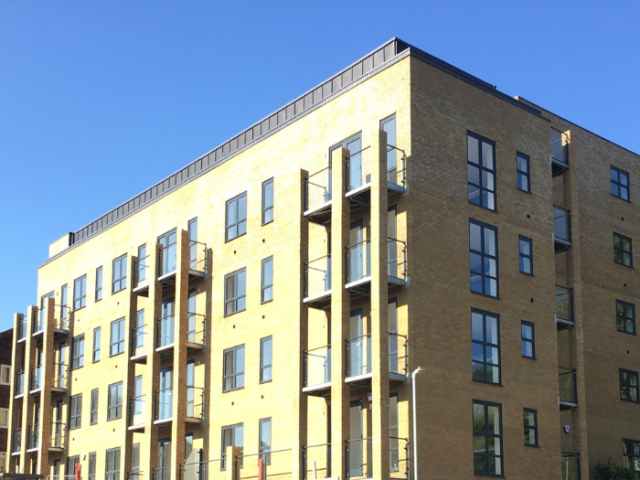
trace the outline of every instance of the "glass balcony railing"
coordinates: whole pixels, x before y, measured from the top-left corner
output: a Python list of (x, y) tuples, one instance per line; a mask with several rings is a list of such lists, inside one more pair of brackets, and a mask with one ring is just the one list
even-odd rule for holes
[(409, 456), (409, 443), (407, 438), (402, 438), (394, 436), (390, 436), (390, 479), (402, 479), (409, 480), (410, 461)]
[(551, 129), (550, 139), (551, 145), (551, 152), (550, 159), (552, 163), (558, 164), (567, 167), (569, 166), (568, 155), (568, 147), (567, 136), (563, 133), (557, 130)]
[(149, 350), (150, 339), (148, 333), (149, 327), (145, 324), (133, 328), (132, 333), (131, 344), (132, 348), (131, 357), (137, 357), (146, 354)]
[(576, 453), (562, 452), (562, 475), (561, 480), (581, 480), (580, 454)]
[(146, 404), (144, 395), (136, 397), (132, 397), (130, 400), (130, 413), (129, 426), (140, 426), (145, 424), (145, 406)]
[(200, 387), (190, 386), (186, 386), (186, 417), (192, 419), (198, 419), (202, 420), (204, 417), (204, 389)]
[(395, 374), (406, 376), (408, 375), (408, 340), (406, 336), (395, 333), (389, 333), (388, 338), (389, 372)]
[(328, 479), (332, 477), (331, 472), (331, 443), (327, 443), (302, 447), (302, 466), (303, 480), (316, 479)]
[(323, 206), (332, 200), (332, 172), (331, 165), (325, 168), (308, 176), (304, 182), (304, 193), (305, 203), (304, 207), (305, 211), (313, 211)]
[(347, 193), (358, 189), (371, 183), (371, 159), (372, 151), (368, 146), (363, 149), (355, 152), (350, 152), (347, 162), (346, 168), (347, 184)]
[(24, 394), (24, 390), (25, 374), (24, 372), (20, 372), (16, 374), (14, 393), (15, 396), (19, 396)]
[(567, 404), (576, 405), (578, 404), (577, 395), (576, 368), (559, 367), (559, 384), (560, 402)]
[(154, 468), (152, 472), (152, 480), (170, 480), (171, 468), (170, 466), (164, 466), (162, 467)]
[(326, 346), (318, 347), (310, 350), (304, 351), (304, 379), (303, 383), (304, 387), (312, 387), (329, 383), (331, 382), (331, 347), (327, 344)]
[(554, 213), (554, 241), (567, 245), (571, 245), (571, 227), (570, 218), (571, 216), (570, 211), (558, 206), (554, 205), (553, 209)]
[[(259, 452), (250, 454), (242, 454), (235, 457), (238, 467), (236, 480), (275, 480), (293, 478), (293, 449), (287, 449), (277, 450), (262, 448)], [(262, 477), (260, 477), (260, 458), (263, 465)]]
[(42, 373), (43, 369), (42, 366), (39, 366), (31, 369), (30, 390), (35, 391), (42, 389)]
[(199, 272), (206, 273), (207, 269), (207, 244), (199, 242), (194, 240), (190, 240), (189, 245), (189, 270)]
[(13, 430), (12, 437), (12, 453), (20, 453), (21, 451), (22, 430), (21, 428), (17, 428)]
[(68, 383), (68, 367), (66, 364), (54, 363), (54, 375), (52, 387), (58, 389), (62, 389), (66, 390)]
[(226, 472), (223, 467), (223, 459), (215, 459), (211, 460), (198, 462), (188, 462), (179, 465), (179, 478), (183, 480), (226, 480)]
[(29, 427), (28, 431), (27, 444), (27, 450), (34, 450), (39, 448), (39, 424), (34, 425)]
[(206, 330), (206, 315), (193, 312), (188, 312), (187, 323), (187, 343), (193, 345), (205, 346)]
[(573, 294), (572, 289), (558, 285), (556, 285), (556, 310), (555, 317), (557, 322), (570, 325), (574, 325), (573, 302)]
[(347, 377), (353, 377), (370, 374), (372, 365), (371, 358), (371, 334), (366, 334), (357, 337), (346, 339), (346, 346), (347, 370)]
[(173, 393), (172, 389), (162, 389), (155, 392), (155, 406), (154, 417), (155, 421), (159, 421), (172, 419)]
[(304, 298), (311, 298), (321, 296), (331, 290), (331, 255), (327, 255), (322, 257), (306, 262), (304, 266)]
[(406, 155), (404, 151), (392, 145), (387, 145), (387, 167), (388, 173), (387, 178), (389, 183), (402, 188), (402, 189), (406, 189)]
[(51, 427), (51, 439), (50, 448), (61, 449), (65, 449), (66, 445), (66, 424), (62, 422), (52, 422)]
[(157, 324), (157, 348), (161, 348), (169, 346), (174, 344), (175, 340), (175, 321), (173, 316), (167, 316), (160, 319)]
[(133, 273), (132, 288), (135, 289), (148, 281), (149, 271), (148, 273), (150, 257), (148, 255), (142, 258), (134, 259), (132, 267), (133, 269)]
[(373, 453), (372, 448), (373, 446), (372, 437), (366, 437), (346, 440), (345, 451), (345, 464), (346, 470), (345, 475), (346, 479), (357, 478), (369, 479), (374, 478), (373, 473)]
[(407, 249), (406, 242), (394, 238), (388, 237), (387, 241), (388, 267), (388, 276), (404, 280), (407, 278), (407, 262), (406, 257)]
[(177, 246), (176, 241), (166, 246), (158, 252), (158, 277), (162, 277), (170, 273), (175, 272), (177, 264)]
[(346, 248), (346, 260), (347, 262), (346, 283), (352, 283), (371, 276), (371, 257), (370, 240), (368, 239), (350, 246)]

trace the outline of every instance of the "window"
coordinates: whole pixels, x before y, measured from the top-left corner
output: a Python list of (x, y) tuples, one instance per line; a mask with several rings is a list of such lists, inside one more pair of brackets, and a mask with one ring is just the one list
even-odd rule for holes
[(132, 445), (131, 467), (133, 475), (130, 476), (131, 480), (137, 480), (140, 478), (138, 474), (140, 470), (140, 443), (136, 443)]
[(471, 219), (469, 224), (470, 246), (470, 291), (493, 297), (498, 297), (498, 265), (497, 228), (472, 220)]
[(74, 310), (78, 310), (86, 306), (86, 281), (87, 277), (84, 275), (74, 281)]
[(6, 452), (0, 452), (0, 471), (5, 472), (7, 469), (6, 456)]
[(244, 345), (228, 349), (224, 351), (224, 378), (223, 391), (225, 392), (245, 387), (244, 386)]
[(126, 288), (126, 272), (127, 268), (126, 264), (127, 260), (127, 256), (126, 254), (114, 260), (113, 259), (112, 282), (112, 293), (116, 293)]
[(70, 402), (70, 423), (69, 430), (80, 428), (81, 426), (82, 397), (82, 393), (71, 397)]
[(472, 377), (474, 381), (496, 384), (501, 384), (500, 359), (499, 320), (497, 315), (477, 310), (472, 310), (471, 316), (472, 320)]
[(7, 408), (0, 408), (0, 428), (8, 428), (9, 420), (9, 409)]
[[(189, 268), (196, 271), (198, 264), (198, 248), (197, 237), (198, 227), (197, 218), (189, 220), (188, 224), (189, 244)], [(203, 269), (207, 266), (203, 265)]]
[(93, 351), (92, 362), (94, 363), (100, 361), (100, 356), (101, 350), (100, 346), (101, 342), (101, 327), (95, 327), (93, 334)]
[(623, 265), (629, 267), (633, 267), (632, 256), (632, 242), (631, 238), (624, 236), (614, 232), (613, 235), (614, 257), (615, 263)]
[(106, 455), (106, 463), (105, 480), (119, 480), (120, 468), (120, 448), (114, 448), (116, 449), (107, 450)]
[(611, 166), (610, 168), (611, 190), (611, 194), (624, 200), (629, 201), (629, 174), (615, 167)]
[(95, 480), (96, 474), (96, 453), (92, 451), (89, 455), (89, 468), (88, 466), (89, 471), (88, 474), (89, 480)]
[(185, 434), (185, 462), (187, 462), (193, 450), (193, 434), (191, 433), (187, 433), (189, 434)]
[(84, 366), (84, 334), (72, 338), (72, 369), (80, 368)]
[(274, 179), (272, 178), (262, 183), (262, 226), (274, 221)]
[[(235, 446), (240, 447), (241, 453), (240, 451), (241, 456), (243, 452), (243, 424), (237, 424), (230, 426), (226, 426), (222, 428), (222, 453), (221, 457), (223, 460), (221, 465), (221, 469), (224, 470), (226, 469), (225, 461), (226, 451), (227, 446)], [(240, 460), (240, 468), (242, 468), (242, 457)]]
[(268, 382), (272, 380), (272, 337), (269, 337), (261, 339), (260, 362), (260, 383)]
[(624, 463), (626, 467), (631, 468), (635, 472), (640, 472), (640, 441), (633, 440), (623, 439), (623, 453)]
[(90, 421), (90, 425), (95, 425), (98, 421), (98, 413), (99, 393), (99, 389), (93, 389), (91, 392), (91, 404)]
[(502, 443), (501, 410), (501, 405), (473, 400), (473, 434), (474, 456), (474, 474), (479, 475), (502, 476), (503, 466)]
[(537, 447), (538, 443), (537, 410), (525, 408), (523, 409), (524, 431), (524, 442), (525, 446), (532, 446)]
[(247, 195), (246, 192), (226, 202), (226, 241), (232, 240), (246, 233), (247, 227)]
[(530, 192), (530, 183), (529, 156), (528, 156), (519, 152), (517, 154), (517, 188), (525, 192)]
[(634, 402), (638, 402), (638, 373), (633, 371), (623, 369), (619, 369), (620, 396), (621, 400), (629, 401)]
[(616, 300), (616, 316), (617, 330), (625, 333), (635, 334), (635, 305), (620, 300)]
[(389, 425), (390, 447), (390, 472), (400, 472), (400, 455), (399, 432), (398, 398), (398, 392), (390, 393), (389, 404)]
[(259, 452), (260, 456), (263, 460), (266, 465), (270, 465), (271, 458), (270, 453), (272, 449), (271, 442), (271, 418), (267, 418), (259, 420)]
[(521, 343), (522, 355), (523, 357), (535, 359), (535, 349), (534, 328), (534, 324), (526, 321), (521, 321)]
[(520, 272), (529, 275), (533, 275), (533, 265), (532, 240), (529, 238), (523, 236), (519, 236), (519, 266)]
[(243, 269), (225, 276), (225, 316), (227, 316), (242, 311), (246, 309), (246, 269)]
[(273, 256), (263, 260), (262, 263), (262, 270), (261, 279), (262, 285), (261, 290), (261, 303), (266, 303), (273, 300)]
[(10, 385), (11, 381), (11, 366), (9, 365), (1, 365), (0, 368), (0, 384), (5, 385)]
[(125, 318), (120, 319), (116, 320), (111, 323), (111, 332), (110, 355), (112, 357), (119, 354), (124, 353), (125, 332), (124, 334), (125, 322)]
[(72, 456), (68, 457), (67, 458), (66, 470), (67, 476), (74, 477), (75, 475), (75, 470), (78, 465), (79, 465), (80, 461), (80, 457), (77, 455), (76, 456)]
[(137, 283), (143, 282), (146, 278), (146, 264), (147, 260), (146, 249), (146, 243), (138, 247), (138, 253), (137, 276)]
[(491, 210), (495, 210), (495, 187), (494, 142), (469, 132), (467, 135), (468, 159), (468, 200), (469, 202)]
[(118, 419), (122, 417), (123, 382), (119, 382), (109, 386), (108, 395), (108, 421)]
[(398, 172), (397, 159), (397, 150), (392, 147), (397, 147), (396, 123), (396, 119), (395, 115), (393, 115), (381, 121), (381, 129), (387, 133), (387, 176), (388, 182), (398, 185), (404, 186), (404, 179), (397, 174), (405, 175), (402, 169)]
[(95, 296), (95, 300), (96, 302), (101, 300), (102, 298), (103, 284), (103, 267), (101, 266), (96, 269), (96, 277)]
[(60, 310), (60, 317), (62, 321), (62, 326), (66, 327), (67, 312), (68, 298), (68, 285), (64, 284), (61, 289)]

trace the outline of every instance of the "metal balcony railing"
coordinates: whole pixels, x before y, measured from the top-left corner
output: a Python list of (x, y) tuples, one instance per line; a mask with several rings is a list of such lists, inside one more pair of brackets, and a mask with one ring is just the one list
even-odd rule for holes
[(553, 206), (554, 216), (554, 241), (562, 243), (568, 246), (571, 245), (571, 215), (570, 211), (556, 205)]
[(577, 395), (577, 387), (576, 368), (559, 367), (559, 397), (561, 404), (576, 405), (578, 404)]
[(202, 422), (204, 419), (204, 388), (192, 386), (186, 386), (186, 417), (190, 419), (198, 419)]
[(171, 467), (169, 466), (166, 466), (162, 467), (154, 468), (152, 472), (152, 480), (170, 480)]
[(362, 437), (358, 438), (345, 440), (345, 478), (361, 477), (366, 478), (374, 478), (372, 451), (372, 437)]
[(34, 450), (39, 448), (39, 424), (34, 424), (36, 425), (29, 426), (28, 430), (27, 443), (27, 450)]
[(207, 244), (193, 240), (190, 240), (189, 245), (189, 270), (205, 273), (207, 272)]
[(214, 459), (212, 460), (180, 464), (179, 467), (179, 476), (180, 480), (226, 480), (226, 474), (223, 468), (223, 459)]
[(188, 320), (187, 343), (205, 346), (206, 332), (206, 316), (203, 314), (192, 312), (188, 312)]
[(304, 179), (304, 198), (305, 200), (304, 211), (311, 211), (316, 209), (332, 200), (332, 172), (331, 165), (321, 170), (310, 175)]
[(144, 478), (144, 472), (137, 470), (133, 470), (135, 471), (127, 472), (126, 477), (127, 480), (143, 480)]
[(554, 163), (565, 167), (569, 167), (568, 152), (568, 139), (565, 134), (555, 129), (551, 129), (550, 137), (551, 149), (550, 160), (552, 164)]
[(331, 255), (327, 255), (310, 261), (304, 264), (304, 298), (310, 298), (317, 297), (323, 295), (331, 290)]
[(390, 478), (395, 479), (400, 479), (409, 480), (410, 467), (409, 448), (409, 443), (408, 439), (394, 436), (390, 436)]
[(134, 289), (141, 285), (144, 281), (145, 283), (148, 279), (148, 275), (149, 261), (150, 256), (148, 255), (142, 258), (134, 259), (132, 267), (133, 269), (133, 273), (132, 288)]
[(346, 372), (347, 377), (353, 377), (370, 374), (372, 365), (371, 358), (371, 334), (366, 334), (361, 336), (345, 339), (346, 345), (347, 373)]
[(145, 394), (140, 396), (130, 398), (129, 425), (131, 427), (136, 426), (140, 426), (145, 424), (145, 409), (146, 403)]
[(371, 183), (371, 162), (372, 150), (367, 146), (362, 149), (362, 150), (350, 153), (347, 159), (346, 167), (347, 187), (347, 192), (348, 192), (358, 189)]
[(24, 390), (25, 374), (24, 372), (20, 372), (16, 374), (16, 376), (14, 394), (15, 396), (19, 396), (24, 394)]
[(562, 480), (581, 480), (580, 454), (578, 453), (562, 452), (562, 458), (561, 456), (562, 464)]
[(573, 298), (573, 292), (571, 288), (563, 287), (565, 286), (556, 285), (556, 311), (555, 316), (556, 322), (568, 325), (574, 325)]
[(408, 338), (404, 335), (389, 332), (388, 336), (389, 372), (395, 374), (406, 376), (408, 375)]
[(302, 464), (303, 480), (319, 478), (331, 478), (331, 443), (327, 443), (323, 444), (320, 444), (302, 447)]
[(177, 246), (176, 241), (166, 246), (158, 251), (158, 277), (161, 277), (170, 273), (175, 272), (177, 264), (177, 260), (176, 256), (177, 252)]
[(303, 387), (311, 387), (324, 384), (331, 382), (331, 345), (318, 347), (303, 352), (304, 366), (304, 372)]
[(21, 451), (22, 430), (21, 428), (17, 428), (13, 430), (12, 435), (12, 453), (20, 453)]
[[(239, 467), (237, 471), (237, 480), (252, 480), (256, 479), (261, 480), (274, 479), (291, 478), (293, 474), (293, 449), (274, 450), (268, 449), (264, 449), (258, 453), (248, 454), (242, 454), (235, 457)], [(263, 472), (263, 479), (259, 478), (260, 459), (262, 460)]]
[(67, 390), (68, 386), (68, 365), (61, 363), (53, 363), (54, 371), (54, 375), (52, 387), (58, 389), (62, 389)]
[(403, 241), (389, 236), (387, 240), (388, 268), (388, 276), (404, 280), (407, 278), (407, 244)]
[(368, 239), (350, 246), (346, 247), (346, 283), (352, 283), (371, 276), (371, 258), (370, 239)]
[(131, 350), (132, 348), (131, 356), (136, 357), (145, 354), (149, 352), (149, 348), (151, 341), (149, 337), (148, 332), (149, 327), (145, 324), (132, 328), (131, 343)]
[(42, 376), (43, 366), (38, 366), (36, 367), (32, 367), (31, 370), (30, 387), (30, 391), (36, 391), (42, 389)]
[(158, 320), (156, 328), (157, 328), (157, 348), (162, 348), (174, 344), (175, 340), (175, 321), (174, 316), (167, 316)]
[(154, 420), (157, 421), (169, 420), (172, 419), (173, 412), (172, 408), (173, 404), (173, 389), (162, 389), (156, 391), (154, 395)]
[(56, 303), (55, 308), (54, 329), (58, 330), (67, 331), (69, 330), (70, 320), (70, 315), (72, 315), (71, 307), (68, 305), (57, 305)]
[(50, 448), (63, 449), (63, 451), (66, 447), (66, 424), (62, 422), (52, 422), (51, 427), (51, 439)]
[(388, 182), (399, 187), (406, 190), (406, 154), (404, 150), (391, 145), (387, 145), (387, 158)]

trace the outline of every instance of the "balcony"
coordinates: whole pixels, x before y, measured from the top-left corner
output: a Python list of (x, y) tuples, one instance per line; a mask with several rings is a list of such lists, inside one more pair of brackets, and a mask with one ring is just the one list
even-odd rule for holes
[(182, 480), (226, 480), (227, 476), (223, 466), (223, 459), (214, 459), (212, 460), (204, 461), (180, 464), (178, 477)]
[(54, 363), (54, 375), (53, 382), (51, 390), (52, 394), (59, 393), (67, 393), (68, 387), (68, 367), (66, 364)]
[(31, 334), (35, 337), (36, 336), (43, 335), (44, 333), (46, 322), (46, 308), (39, 308), (37, 314), (34, 310), (34, 322), (32, 322), (33, 329)]
[(139, 396), (130, 398), (130, 402), (129, 422), (128, 429), (131, 430), (144, 430), (146, 421), (145, 415), (145, 404), (146, 400), (144, 395)]
[[(372, 363), (371, 334), (364, 335), (352, 338), (346, 340), (346, 353), (347, 365), (345, 382), (350, 383), (354, 386), (366, 386), (372, 377)], [(407, 366), (408, 360), (408, 340), (406, 336), (395, 333), (388, 333), (389, 377), (389, 381), (408, 381), (408, 376)]]
[(572, 289), (558, 285), (556, 285), (556, 305), (555, 320), (558, 330), (569, 328), (575, 325), (573, 309), (573, 293)]
[(374, 478), (373, 473), (373, 440), (371, 436), (362, 438), (349, 439), (345, 441), (345, 479), (357, 478), (370, 479)]
[(388, 282), (390, 287), (395, 285), (402, 286), (407, 286), (408, 282), (407, 269), (407, 244), (403, 241), (389, 236), (387, 239)]
[(580, 480), (581, 478), (580, 453), (562, 452), (562, 458), (561, 456), (562, 464), (562, 480)]
[(26, 340), (28, 328), (28, 322), (26, 318), (26, 315), (22, 314), (18, 321), (17, 328), (17, 343), (23, 342)]
[(54, 318), (54, 335), (69, 335), (70, 332), (69, 327), (72, 320), (70, 316), (72, 313), (69, 306), (63, 305), (58, 305), (59, 309), (59, 313), (58, 318)]
[(39, 428), (39, 424), (32, 425), (34, 426), (29, 426), (28, 430), (27, 443), (27, 452), (34, 452), (40, 449)]
[(554, 177), (562, 174), (569, 169), (568, 150), (568, 137), (563, 133), (557, 130), (551, 129), (550, 139), (551, 145), (550, 161), (552, 168), (552, 176)]
[(189, 245), (189, 280), (191, 281), (200, 278), (205, 278), (207, 275), (207, 261), (208, 263), (207, 244), (193, 240), (190, 240)]
[(304, 214), (310, 221), (321, 224), (329, 224), (331, 220), (332, 190), (332, 172), (331, 165), (321, 170), (310, 175), (304, 179)]
[(154, 395), (154, 424), (169, 423), (173, 420), (173, 389), (162, 389), (156, 391)]
[(174, 316), (167, 316), (158, 320), (156, 327), (156, 351), (157, 351), (163, 354), (172, 354), (175, 343), (175, 321)]
[(391, 381), (404, 381), (408, 380), (408, 339), (406, 336), (391, 332), (388, 334), (389, 376)]
[(15, 428), (12, 434), (12, 440), (11, 444), (12, 450), (11, 449), (12, 455), (18, 455), (21, 453), (21, 449), (22, 429), (20, 428)]
[(164, 466), (162, 467), (158, 467), (153, 469), (152, 472), (152, 480), (171, 480), (171, 466)]
[(186, 406), (185, 421), (188, 423), (204, 423), (204, 389), (199, 387), (191, 386), (186, 386)]
[(15, 398), (19, 398), (23, 396), (24, 394), (24, 390), (25, 374), (24, 372), (20, 372), (16, 374), (15, 379), (14, 392)]
[(149, 261), (150, 257), (148, 255), (142, 258), (134, 259), (132, 267), (133, 270), (132, 275), (132, 285), (133, 293), (145, 297), (149, 297)]
[(371, 271), (371, 249), (370, 238), (363, 241), (346, 247), (346, 283), (345, 288), (350, 289), (352, 300), (364, 296), (369, 295), (370, 291)]
[(49, 447), (49, 452), (64, 452), (66, 447), (66, 424), (62, 422), (52, 422), (51, 427), (51, 439)]
[(193, 312), (188, 312), (187, 322), (187, 351), (205, 350), (206, 328), (206, 315)]
[(131, 362), (146, 364), (147, 354), (148, 354), (152, 343), (149, 337), (149, 327), (146, 324), (135, 327), (132, 331), (131, 342)]
[(557, 253), (565, 250), (571, 246), (571, 226), (570, 219), (571, 215), (569, 210), (566, 210), (561, 207), (554, 205), (553, 209), (554, 215), (554, 236), (555, 252)]
[(328, 479), (332, 477), (331, 472), (331, 443), (327, 443), (302, 447), (302, 476), (303, 480), (317, 479)]
[(410, 463), (409, 450), (409, 442), (407, 438), (405, 438), (390, 436), (390, 479), (400, 479), (409, 480)]
[(327, 308), (330, 306), (331, 296), (331, 256), (327, 255), (310, 261), (304, 264), (304, 302), (314, 308)]
[(39, 394), (42, 388), (42, 378), (43, 366), (38, 366), (31, 369), (30, 384), (30, 394)]
[(559, 367), (559, 405), (561, 410), (562, 410), (578, 407), (577, 392), (577, 388), (576, 369), (564, 367)]
[(330, 394), (331, 384), (331, 349), (330, 344), (312, 349), (303, 352), (304, 369), (303, 388), (303, 392), (321, 396), (325, 396)]

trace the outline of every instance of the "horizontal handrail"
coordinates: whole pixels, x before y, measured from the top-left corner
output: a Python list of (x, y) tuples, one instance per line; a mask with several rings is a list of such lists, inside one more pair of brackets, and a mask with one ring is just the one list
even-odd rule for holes
[(358, 151), (351, 153), (351, 151), (347, 157), (347, 159), (349, 159), (353, 156), (359, 155), (359, 154), (368, 149), (372, 147), (371, 146), (367, 146)]
[(307, 177), (306, 176), (307, 180), (312, 177), (325, 171), (325, 170), (329, 170), (331, 169), (331, 165), (328, 165), (328, 166), (311, 174), (310, 173)]
[(366, 239), (359, 242), (345, 247), (346, 249), (350, 249), (356, 247), (360, 245), (364, 245), (365, 244), (370, 243), (370, 239)]
[(361, 442), (367, 440), (372, 440), (372, 437), (359, 437), (361, 438), (353, 439), (347, 439), (346, 438), (345, 443), (352, 443)]
[(353, 340), (357, 340), (363, 338), (367, 338), (371, 337), (371, 333), (367, 333), (369, 334), (364, 334), (360, 336), (349, 338), (345, 339), (345, 342), (349, 342)]
[(267, 454), (272, 454), (293, 451), (293, 449), (282, 449), (280, 450), (265, 450), (262, 452), (251, 454), (243, 454), (235, 456), (236, 459), (243, 458), (245, 458), (257, 456), (261, 456)]
[(558, 209), (567, 213), (570, 213), (571, 211), (572, 210), (566, 209), (564, 208), (554, 204), (553, 207), (553, 208)]
[(314, 351), (322, 349), (330, 348), (331, 347), (330, 343), (329, 345), (322, 346), (313, 348), (313, 349), (304, 350), (303, 353), (307, 354)]
[(323, 256), (315, 258), (306, 262), (304, 262), (304, 265), (307, 266), (310, 264), (323, 259), (331, 257), (331, 254), (328, 254)]
[(306, 446), (302, 446), (302, 449), (306, 449), (325, 446), (329, 446), (332, 444), (330, 443), (325, 443), (323, 444), (318, 444)]

